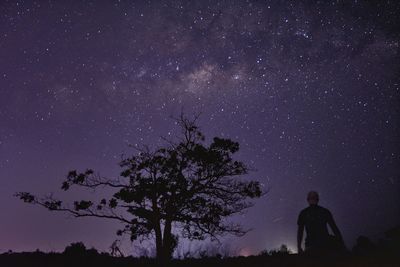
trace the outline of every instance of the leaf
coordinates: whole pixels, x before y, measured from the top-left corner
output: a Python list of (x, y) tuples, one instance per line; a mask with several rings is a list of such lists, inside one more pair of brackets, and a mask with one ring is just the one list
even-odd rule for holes
[(109, 207), (111, 208), (115, 208), (117, 205), (117, 200), (115, 198), (111, 198), (113, 199), (110, 199), (109, 203)]
[(67, 181), (64, 181), (61, 188), (62, 190), (67, 191), (69, 189), (70, 185)]
[(74, 203), (74, 207), (76, 211), (82, 210), (86, 210), (90, 208), (93, 204), (91, 201), (80, 200), (82, 201), (75, 201)]
[(20, 192), (15, 195), (20, 198), (20, 199), (26, 203), (33, 203), (31, 202), (35, 201), (35, 196), (34, 196), (31, 194), (27, 192)]

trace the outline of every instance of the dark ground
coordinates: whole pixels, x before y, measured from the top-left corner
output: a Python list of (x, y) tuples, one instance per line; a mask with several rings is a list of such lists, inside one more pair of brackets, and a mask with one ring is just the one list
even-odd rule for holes
[[(349, 254), (333, 257), (334, 256), (324, 257), (313, 257), (293, 254), (289, 255), (257, 256), (227, 258), (223, 259), (218, 257), (197, 259), (191, 259), (173, 260), (168, 266), (181, 267), (185, 266), (202, 267), (210, 267), (214, 266), (225, 267), (230, 267), (234, 266), (249, 267), (267, 266), (276, 267), (292, 266), (296, 267), (331, 266), (374, 266), (378, 267), (400, 266), (400, 254), (380, 252), (364, 255), (359, 255)], [(60, 253), (25, 252), (23, 253), (5, 253), (0, 255), (0, 266), (15, 267), (30, 266), (28, 267), (67, 266), (95, 266), (100, 267), (111, 266), (116, 267), (135, 266), (139, 267), (144, 266), (155, 266), (154, 260), (146, 258), (134, 258), (130, 257), (120, 258), (112, 257), (106, 254), (89, 253), (77, 255), (68, 255)]]

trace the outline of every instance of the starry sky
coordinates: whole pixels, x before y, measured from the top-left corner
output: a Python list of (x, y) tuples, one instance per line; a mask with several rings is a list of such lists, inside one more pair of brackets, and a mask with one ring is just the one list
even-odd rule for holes
[[(245, 214), (234, 219), (253, 230), (241, 238), (226, 237), (231, 249), (242, 255), (251, 254), (285, 244), (295, 250), (296, 222), (299, 211), (306, 206), (306, 194), (310, 189), (320, 192), (320, 204), (330, 209), (350, 248), (359, 234), (379, 238), (385, 230), (400, 223), (400, 178), (399, 112), (400, 64), (399, 58), (400, 24), (400, 3), (395, 1), (121, 1), (12, 1), (2, 0), (0, 6), (0, 252), (33, 250), (60, 251), (71, 242), (82, 241), (105, 252), (116, 238), (117, 223), (87, 218), (77, 219), (65, 214), (55, 213), (23, 203), (12, 195), (19, 190), (40, 194), (53, 193), (63, 200), (73, 200), (97, 193), (74, 190), (62, 193), (60, 186), (69, 170), (92, 168), (111, 178), (119, 173), (118, 163), (122, 154), (136, 153), (129, 145), (162, 145), (160, 136), (173, 137), (180, 132), (171, 117), (184, 112), (189, 115), (200, 113), (199, 125), (209, 139), (215, 136), (230, 138), (240, 143), (241, 149), (236, 158), (246, 162), (253, 170), (243, 179), (258, 179), (270, 191)], [(126, 254), (134, 254), (141, 249), (137, 244), (132, 247), (128, 237), (122, 240)]]

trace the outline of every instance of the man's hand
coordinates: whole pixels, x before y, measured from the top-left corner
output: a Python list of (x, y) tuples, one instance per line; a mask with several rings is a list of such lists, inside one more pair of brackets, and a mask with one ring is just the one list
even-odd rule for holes
[(298, 246), (298, 254), (303, 254), (304, 252), (302, 248), (300, 247), (302, 246)]

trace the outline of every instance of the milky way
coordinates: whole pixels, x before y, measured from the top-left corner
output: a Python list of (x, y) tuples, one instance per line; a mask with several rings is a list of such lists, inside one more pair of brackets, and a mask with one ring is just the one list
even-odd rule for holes
[[(399, 138), (399, 103), (400, 73), (399, 46), (400, 4), (394, 1), (20, 1), (1, 1), (0, 6), (0, 193), (1, 208), (0, 233), (0, 253), (9, 250), (61, 250), (71, 242), (80, 241), (106, 251), (115, 238), (116, 224), (89, 219), (76, 219), (24, 204), (12, 195), (19, 190), (42, 194), (53, 193), (63, 199), (73, 200), (82, 196), (80, 191), (60, 192), (61, 183), (69, 170), (92, 168), (107, 176), (117, 175), (120, 155), (134, 153), (128, 145), (163, 145), (161, 136), (174, 137), (179, 131), (171, 118), (181, 113), (200, 114), (199, 125), (208, 138), (219, 136), (230, 138), (241, 143), (238, 159), (244, 160), (254, 170), (246, 177), (261, 181), (268, 193), (244, 215), (234, 218), (253, 230), (241, 238), (228, 237), (232, 250), (254, 253), (286, 243), (292, 249), (295, 243), (296, 221), (299, 211), (306, 206), (305, 197), (309, 190), (319, 190), (322, 205), (331, 210), (348, 246), (352, 246), (357, 236), (363, 234), (377, 239), (389, 228), (400, 223)], [(123, 241), (126, 253), (135, 253), (127, 238)]]

